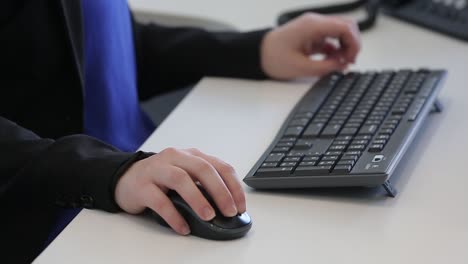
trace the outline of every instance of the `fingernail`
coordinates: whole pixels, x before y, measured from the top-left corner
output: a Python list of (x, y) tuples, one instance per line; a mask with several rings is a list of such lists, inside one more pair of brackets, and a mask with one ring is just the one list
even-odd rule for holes
[(228, 214), (227, 216), (231, 217), (237, 215), (238, 211), (235, 205), (233, 204), (235, 203), (232, 203), (228, 210)]
[(238, 206), (238, 213), (241, 214), (245, 213), (246, 211), (246, 203), (244, 199), (240, 200), (238, 200), (236, 204), (240, 204), (241, 205), (240, 208)]
[(187, 235), (190, 234), (190, 229), (188, 225), (187, 224), (183, 224), (180, 229), (180, 231), (183, 235)]
[(205, 220), (210, 220), (214, 218), (215, 216), (215, 212), (208, 206), (203, 209), (203, 216)]

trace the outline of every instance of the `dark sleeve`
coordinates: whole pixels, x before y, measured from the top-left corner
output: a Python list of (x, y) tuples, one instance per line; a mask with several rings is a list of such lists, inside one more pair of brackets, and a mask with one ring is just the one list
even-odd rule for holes
[(216, 76), (261, 79), (267, 78), (260, 66), (260, 45), (267, 30), (262, 30), (244, 33), (228, 32), (210, 32), (200, 29), (185, 27), (165, 27), (153, 24), (146, 25), (134, 23), (138, 70), (140, 99), (146, 99), (156, 94), (183, 87), (196, 82), (204, 76)]
[(120, 210), (114, 200), (114, 191), (117, 181), (126, 169), (135, 161), (146, 157), (151, 154), (141, 152), (133, 153), (125, 153), (88, 136), (82, 135), (68, 136), (57, 140), (43, 139), (31, 132), (5, 119), (0, 116), (0, 199), (2, 204), (11, 206), (16, 204), (20, 207), (26, 205), (43, 204), (55, 204), (67, 207), (78, 207), (97, 208), (113, 212)]

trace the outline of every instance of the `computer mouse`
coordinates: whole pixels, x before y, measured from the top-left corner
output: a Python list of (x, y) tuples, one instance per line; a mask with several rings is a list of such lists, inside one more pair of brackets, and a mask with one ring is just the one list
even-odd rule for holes
[[(177, 192), (170, 190), (167, 194), (169, 198), (174, 204), (177, 209), (185, 219), (191, 230), (190, 234), (196, 236), (207, 239), (216, 240), (230, 240), (242, 237), (252, 228), (252, 222), (251, 218), (247, 213), (239, 214), (233, 217), (227, 217), (223, 216), (211, 197), (200, 185), (199, 187), (202, 193), (215, 210), (216, 215), (211, 221), (203, 221), (196, 213)], [(148, 210), (158, 223), (164, 226), (169, 227), (165, 220), (152, 210)]]

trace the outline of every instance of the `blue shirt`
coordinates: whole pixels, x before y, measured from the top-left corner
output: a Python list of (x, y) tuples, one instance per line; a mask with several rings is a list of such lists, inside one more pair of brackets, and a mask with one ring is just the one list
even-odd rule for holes
[[(139, 105), (136, 83), (136, 67), (132, 28), (130, 13), (126, 0), (82, 0), (82, 7), (84, 22), (85, 41), (84, 90), (84, 121), (85, 133), (99, 139), (124, 151), (135, 151), (154, 130), (154, 126), (147, 116), (143, 113)], [(79, 209), (64, 209), (59, 215), (54, 229), (46, 242), (46, 246), (53, 240), (80, 211)]]
[(124, 151), (135, 151), (153, 131), (155, 127), (141, 109), (138, 101), (135, 53), (130, 12), (126, 0), (82, 0), (82, 7), (84, 22), (85, 43), (84, 84), (84, 123), (85, 133), (112, 145)]

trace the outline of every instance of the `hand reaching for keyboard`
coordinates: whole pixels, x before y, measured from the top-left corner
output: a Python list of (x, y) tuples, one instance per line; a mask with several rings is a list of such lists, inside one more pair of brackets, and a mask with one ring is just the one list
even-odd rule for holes
[[(359, 30), (356, 23), (350, 20), (344, 18), (325, 16), (309, 13), (302, 16), (267, 33), (261, 45), (261, 63), (263, 71), (270, 77), (276, 79), (291, 79), (300, 77), (315, 76), (321, 76), (334, 71), (342, 71), (350, 64), (355, 62), (361, 46)], [(322, 54), (322, 59), (312, 59), (311, 55)]]

